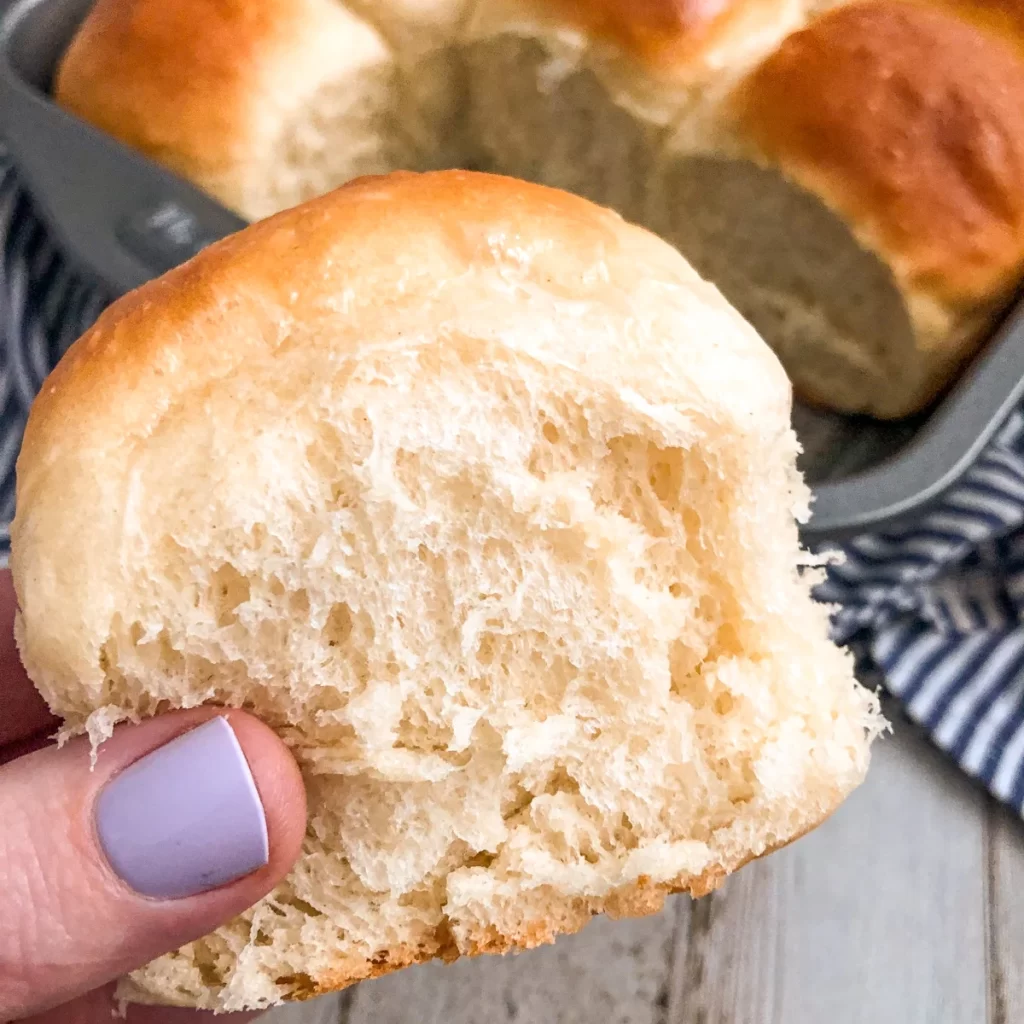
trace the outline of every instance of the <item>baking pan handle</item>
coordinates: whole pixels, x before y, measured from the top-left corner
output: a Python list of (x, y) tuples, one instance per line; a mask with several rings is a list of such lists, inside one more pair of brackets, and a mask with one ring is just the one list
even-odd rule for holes
[(245, 222), (192, 186), (60, 109), (34, 86), (50, 84), (26, 82), (18, 66), (20, 56), (39, 46), (37, 20), (27, 17), (36, 3), (24, 2), (7, 5), (0, 32), (0, 129), (28, 189), (60, 244), (78, 265), (98, 279), (111, 293), (121, 294), (189, 259), (208, 244), (245, 226)]
[(936, 503), (963, 477), (1024, 397), (1024, 318), (1019, 304), (910, 443), (901, 452), (898, 458), (890, 459), (869, 470), (841, 480), (816, 485), (811, 521), (802, 529), (805, 541), (812, 544), (846, 538), (861, 532), (898, 529), (905, 521), (918, 519), (925, 510)]

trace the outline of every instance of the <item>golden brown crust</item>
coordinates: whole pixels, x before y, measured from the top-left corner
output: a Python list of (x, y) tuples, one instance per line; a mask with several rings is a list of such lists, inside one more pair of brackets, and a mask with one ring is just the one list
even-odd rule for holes
[[(265, 20), (265, 5), (234, 0), (215, 6), (196, 0), (156, 5), (132, 0), (98, 0), (75, 37), (58, 69), (54, 90), (59, 103), (132, 146), (183, 173), (210, 173), (229, 158), (229, 141), (236, 130), (239, 105), (244, 94), (246, 72), (242, 60), (253, 43), (244, 30), (247, 9)], [(166, 58), (190, 39), (189, 75), (179, 74), (184, 63)]]
[(749, 4), (744, 0), (595, 0), (547, 0), (550, 5), (570, 21), (597, 37), (607, 39), (638, 57), (655, 71), (669, 74), (689, 65), (700, 52), (727, 32), (732, 23), (743, 16)]
[(492, 928), (482, 931), (471, 938), (468, 952), (460, 954), (441, 928), (436, 945), (414, 949), (406, 947), (389, 951), (354, 968), (337, 969), (321, 974), (298, 990), (289, 998), (300, 1001), (344, 989), (357, 982), (382, 976), (407, 967), (440, 959), (449, 963), (464, 957), (520, 952), (553, 943), (561, 936), (578, 933), (596, 916), (604, 914), (614, 919), (646, 917), (660, 912), (667, 897), (687, 893), (694, 899), (702, 898), (718, 890), (729, 876), (750, 863), (768, 856), (792, 844), (827, 821), (838, 807), (838, 803), (815, 823), (796, 834), (771, 846), (756, 856), (752, 855), (729, 867), (719, 864), (711, 865), (699, 876), (657, 884), (645, 876), (599, 900), (576, 900), (571, 907), (548, 919), (528, 921), (516, 934), (501, 934)]
[[(359, 179), (329, 194), (262, 221), (205, 249), (198, 257), (115, 301), (61, 359), (33, 404), (20, 457), (19, 488), (57, 456), (74, 430), (92, 430), (99, 448), (120, 443), (126, 435), (145, 436), (178, 397), (219, 377), (281, 340), (282, 324), (337, 315), (333, 303), (346, 280), (374, 281), (353, 298), (354, 308), (370, 320), (389, 317), (400, 303), (412, 308), (436, 290), (439, 260), (450, 264), (453, 275), (479, 263), (519, 267), (531, 259), (550, 286), (580, 295), (604, 287), (591, 271), (640, 232), (615, 215), (571, 194), (501, 176), (463, 171), (423, 173), (402, 172)], [(414, 269), (395, 259), (396, 239), (418, 236), (422, 261)], [(295, 274), (280, 274), (280, 267), (292, 263), (299, 249), (303, 265), (317, 269), (299, 290)], [(650, 255), (662, 253), (674, 272), (686, 266), (650, 235)], [(390, 204), (401, 204), (398, 219), (381, 215)], [(123, 398), (113, 410), (106, 399), (113, 388)], [(236, 299), (256, 291), (259, 301)]]
[(69, 46), (56, 74), (54, 93), (60, 105), (212, 192), (223, 192), (221, 182), (239, 162), (239, 150), (249, 145), (246, 132), (262, 73), (275, 50), (286, 46), (302, 28), (305, 3), (297, 0), (217, 0), (176, 0), (172, 3), (148, 0), (98, 0)]
[(914, 0), (932, 6), (943, 7), (954, 13), (963, 20), (979, 27), (1001, 38), (1024, 53), (1024, 9), (1019, 0)]
[(968, 306), (990, 302), (1014, 286), (1024, 260), (1024, 64), (1012, 46), (941, 10), (890, 2), (868, 2), (834, 10), (790, 37), (751, 75), (738, 95), (743, 123), (759, 147), (799, 183), (820, 195), (892, 264), (904, 287), (917, 288), (953, 305)]

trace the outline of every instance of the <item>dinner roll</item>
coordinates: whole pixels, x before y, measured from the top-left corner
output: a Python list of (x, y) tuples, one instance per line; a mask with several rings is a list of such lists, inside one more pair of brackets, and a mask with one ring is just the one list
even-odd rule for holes
[[(790, 179), (855, 225), (861, 252), (822, 248), (814, 286), (842, 331), (833, 332), (831, 346), (821, 346), (807, 365), (794, 368), (794, 380), (804, 395), (826, 405), (832, 396), (870, 389), (875, 392), (874, 410), (890, 416), (927, 403), (942, 387), (997, 308), (1011, 296), (1020, 275), (1024, 221), (1024, 77), (1020, 52), (940, 10), (874, 1), (841, 8), (788, 38), (744, 83), (739, 98), (743, 126), (766, 157)], [(797, 330), (799, 312), (787, 298), (797, 285), (790, 277), (794, 261), (769, 258), (761, 273), (766, 288), (774, 288), (783, 317), (792, 310), (793, 328), (786, 332), (791, 353), (808, 352), (828, 333), (811, 323)], [(893, 283), (884, 309), (879, 300), (884, 290), (876, 281), (873, 301), (857, 285), (869, 279), (863, 251), (884, 252)]]
[(1024, 18), (1012, 0), (642, 0), (174, 0), (98, 0), (59, 65), (55, 95), (65, 107), (180, 172), (250, 219), (263, 217), (368, 172), (462, 166), (508, 174), (579, 193), (651, 228), (680, 249), (702, 275), (713, 280), (778, 353), (802, 400), (844, 412), (899, 419), (929, 406), (953, 380), (1006, 307), (1024, 268)]
[(32, 408), (20, 459), (12, 563), (20, 607), (17, 636), (27, 670), (68, 731), (103, 741), (116, 723), (205, 702), (251, 709), (294, 750), (308, 786), (310, 821), (303, 853), (290, 877), (250, 911), (206, 937), (135, 972), (121, 990), (130, 999), (232, 1010), (309, 996), (422, 961), (531, 947), (580, 928), (595, 914), (651, 914), (670, 892), (707, 893), (739, 866), (813, 829), (862, 779), (880, 722), (875, 696), (854, 682), (849, 656), (831, 643), (796, 531), (808, 494), (796, 470), (788, 381), (776, 358), (741, 317), (662, 240), (577, 197), (511, 179), (460, 171), (365, 179), (246, 229), (116, 303), (60, 362)]

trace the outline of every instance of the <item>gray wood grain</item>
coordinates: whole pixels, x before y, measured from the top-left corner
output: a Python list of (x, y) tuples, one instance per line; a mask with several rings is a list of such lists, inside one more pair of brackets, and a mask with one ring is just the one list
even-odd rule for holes
[(988, 875), (991, 925), (989, 974), (990, 1002), (989, 1024), (1016, 1024), (1024, 1020), (1024, 824), (1014, 815), (994, 803), (990, 808), (988, 839)]
[(744, 869), (707, 901), (695, 906), (685, 952), (675, 977), (669, 1019), (672, 1024), (805, 1024), (933, 1024), (978, 1024), (986, 1020), (985, 935), (984, 798), (922, 740), (903, 730), (878, 745), (869, 779), (826, 825), (786, 850)]
[(283, 1006), (267, 1012), (258, 1018), (258, 1024), (339, 1024), (342, 1014), (341, 995), (331, 994), (311, 1001)]
[(673, 945), (690, 905), (676, 899), (659, 915), (645, 919), (614, 922), (599, 918), (578, 935), (564, 937), (552, 946), (514, 956), (477, 958), (447, 966), (436, 964), (418, 967), (359, 986), (354, 995), (348, 1017), (348, 1024), (466, 1024), (549, 1024), (556, 1021), (566, 1024), (659, 1024), (664, 1019)]

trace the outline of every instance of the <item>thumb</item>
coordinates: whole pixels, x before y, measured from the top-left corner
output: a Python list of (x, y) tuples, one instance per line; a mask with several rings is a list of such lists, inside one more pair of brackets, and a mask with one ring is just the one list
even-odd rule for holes
[(286, 874), (299, 852), (305, 830), (305, 794), (298, 768), (287, 749), (271, 730), (246, 713), (205, 708), (161, 716), (133, 726), (121, 726), (100, 749), (96, 768), (90, 772), (90, 747), (85, 738), (30, 754), (0, 768), (0, 890), (3, 906), (0, 934), (0, 1021), (18, 1018), (61, 1003), (209, 932), (262, 897)]

